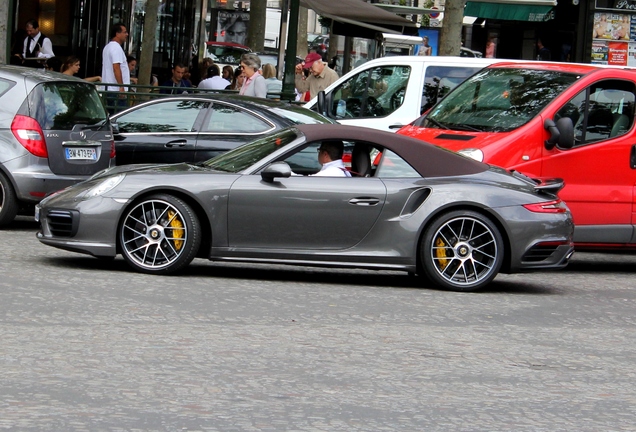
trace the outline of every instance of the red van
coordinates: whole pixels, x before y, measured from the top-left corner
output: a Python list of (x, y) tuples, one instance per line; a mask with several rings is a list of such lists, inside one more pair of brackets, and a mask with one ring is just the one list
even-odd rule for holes
[(574, 239), (578, 249), (636, 249), (636, 132), (634, 126), (636, 91), (636, 69), (565, 63), (530, 62), (526, 63), (499, 63), (482, 70), (461, 84), (422, 117), (400, 129), (398, 133), (414, 137), (494, 165), (540, 177), (559, 177), (565, 179), (565, 186), (559, 194), (569, 205), (576, 225)]

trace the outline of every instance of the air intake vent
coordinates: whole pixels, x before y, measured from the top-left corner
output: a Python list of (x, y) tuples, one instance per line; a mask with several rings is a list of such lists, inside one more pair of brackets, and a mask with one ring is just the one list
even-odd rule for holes
[(59, 237), (73, 237), (76, 233), (79, 220), (79, 213), (74, 211), (58, 210), (50, 210), (47, 215), (48, 224), (52, 235)]
[(558, 245), (535, 245), (525, 253), (521, 261), (528, 262), (540, 262), (546, 260), (551, 257), (553, 253), (558, 249)]
[(437, 136), (436, 135), (435, 139), (444, 139), (448, 140), (465, 141), (469, 141), (475, 138), (475, 136), (465, 135), (445, 134), (441, 134)]

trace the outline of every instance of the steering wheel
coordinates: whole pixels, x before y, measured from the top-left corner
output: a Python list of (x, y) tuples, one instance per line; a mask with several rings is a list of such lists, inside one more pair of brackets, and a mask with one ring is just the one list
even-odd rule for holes
[(382, 116), (386, 115), (386, 111), (375, 97), (368, 96), (367, 100), (367, 104), (366, 111), (368, 116)]
[(394, 93), (390, 98), (390, 107), (392, 112), (398, 109), (402, 104), (404, 100), (406, 88), (403, 86)]

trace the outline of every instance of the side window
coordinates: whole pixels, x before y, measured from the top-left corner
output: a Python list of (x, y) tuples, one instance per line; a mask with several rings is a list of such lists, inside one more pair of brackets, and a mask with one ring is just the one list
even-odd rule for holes
[(404, 178), (421, 177), (419, 173), (413, 169), (410, 165), (399, 156), (393, 152), (385, 149), (379, 162), (375, 176), (382, 178)]
[(318, 141), (312, 143), (283, 160), (288, 164), (294, 173), (304, 175), (316, 174), (322, 167), (318, 160), (318, 150), (322, 142)]
[(136, 132), (152, 132), (156, 133), (179, 132), (193, 132), (195, 122), (201, 110), (207, 107), (208, 103), (203, 101), (181, 100), (175, 100), (142, 107), (118, 118), (117, 123), (121, 132), (127, 133)]
[(241, 133), (245, 134), (254, 133), (261, 133), (273, 129), (272, 125), (252, 114), (242, 110), (237, 107), (218, 103), (214, 103), (208, 119), (202, 129), (202, 132), (227, 133)]
[(630, 82), (614, 80), (616, 81), (603, 81), (582, 91), (564, 105), (557, 113), (556, 118), (569, 117), (573, 121), (575, 136), (575, 146), (588, 144), (623, 135), (632, 128), (634, 116), (634, 106), (636, 98), (634, 85)]
[(332, 109), (337, 118), (368, 118), (385, 116), (393, 112), (402, 105), (411, 71), (410, 67), (393, 65), (364, 70), (343, 83), (333, 91), (333, 105)]
[(453, 89), (467, 78), (479, 71), (482, 67), (448, 66), (428, 66), (425, 71), (425, 76), (424, 85), (422, 93), (421, 110), (421, 115), (432, 107), (438, 101), (444, 97)]
[(0, 96), (1, 96), (8, 90), (15, 85), (15, 82), (3, 79), (0, 79)]

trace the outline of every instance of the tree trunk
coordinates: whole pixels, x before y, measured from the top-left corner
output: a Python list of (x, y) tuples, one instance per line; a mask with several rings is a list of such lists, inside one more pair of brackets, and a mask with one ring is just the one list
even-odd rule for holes
[[(156, 37), (156, 33), (158, 10), (160, 0), (148, 0), (146, 4), (143, 30), (143, 34), (139, 64), (139, 68), (138, 85), (149, 85), (152, 72), (153, 59)], [(140, 91), (148, 92), (149, 89), (140, 89)]]
[(250, 0), (250, 15), (247, 44), (253, 51), (262, 51), (264, 47), (266, 20), (266, 8), (267, 4), (266, 0)]
[(297, 41), (297, 55), (304, 58), (308, 52), (307, 30), (308, 24), (308, 9), (301, 6), (299, 9), (298, 34)]
[(464, 9), (466, 0), (446, 0), (444, 7), (444, 13), (443, 24), (441, 28), (440, 38), (439, 55), (444, 56), (459, 56), (460, 52)]

